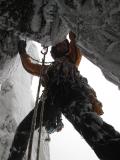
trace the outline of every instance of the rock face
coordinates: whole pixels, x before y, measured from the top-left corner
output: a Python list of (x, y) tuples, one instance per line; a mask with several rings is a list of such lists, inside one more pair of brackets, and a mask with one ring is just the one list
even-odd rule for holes
[(64, 39), (67, 34), (71, 30), (75, 32), (77, 36), (77, 43), (83, 53), (88, 59), (101, 68), (102, 71), (106, 78), (119, 86), (120, 85), (120, 81), (119, 64), (120, 58), (119, 54), (120, 48), (120, 4), (119, 0), (90, 0), (46, 0), (12, 0), (8, 2), (7, 0), (2, 0), (0, 3), (0, 57), (2, 58), (4, 54), (14, 56), (17, 52), (17, 45), (18, 37), (22, 37), (35, 40), (45, 45), (49, 45), (54, 44)]
[[(7, 159), (9, 152), (10, 147), (12, 142), (15, 130), (18, 125), (34, 106), (34, 102), (33, 97), (31, 91), (32, 76), (29, 74), (23, 69), (19, 55), (14, 56), (16, 57), (10, 59), (10, 57), (8, 56), (5, 63), (2, 65), (2, 69), (0, 69), (0, 82), (1, 86), (0, 91), (0, 159), (3, 160), (7, 160)], [(41, 153), (40, 155), (42, 160), (49, 160), (49, 149), (48, 142), (44, 141), (46, 137), (45, 130), (42, 134), (42, 142)], [(34, 58), (38, 59), (37, 51), (37, 47), (31, 42), (29, 42), (28, 45), (28, 51)], [(37, 132), (35, 135), (35, 140), (33, 148), (32, 160), (33, 160), (36, 154), (37, 136)]]

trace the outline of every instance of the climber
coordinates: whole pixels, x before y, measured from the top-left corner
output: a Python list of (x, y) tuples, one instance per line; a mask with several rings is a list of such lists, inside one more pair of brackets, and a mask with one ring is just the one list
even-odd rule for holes
[[(53, 64), (41, 66), (40, 64), (36, 64), (32, 63), (30, 56), (26, 52), (26, 45), (25, 41), (20, 41), (18, 45), (18, 49), (21, 59), (23, 66), (27, 72), (37, 76), (41, 76), (43, 85), (45, 89), (44, 90), (46, 94), (44, 111), (43, 124), (42, 124), (50, 134), (54, 131), (60, 131), (63, 127), (61, 116), (61, 113), (69, 120), (80, 134), (82, 133), (79, 128), (81, 125), (81, 118), (87, 113), (94, 114), (98, 116), (102, 115), (103, 113), (102, 109), (102, 105), (97, 99), (95, 91), (88, 85), (87, 79), (80, 75), (79, 70), (78, 72), (78, 67), (80, 63), (82, 55), (76, 45), (75, 37), (76, 37), (74, 33), (70, 32), (69, 34), (70, 42), (66, 39), (63, 41), (57, 44), (51, 48), (51, 55), (54, 60)], [(19, 125), (16, 131), (14, 139), (10, 150), (10, 154), (8, 160), (22, 160), (23, 157), (26, 151), (30, 134), (31, 125), (33, 114), (33, 109)], [(38, 121), (39, 119), (41, 106), (42, 104), (41, 99), (39, 102), (39, 107), (37, 113), (36, 124), (35, 129), (37, 129), (39, 125)], [(85, 123), (90, 123), (89, 121)]]

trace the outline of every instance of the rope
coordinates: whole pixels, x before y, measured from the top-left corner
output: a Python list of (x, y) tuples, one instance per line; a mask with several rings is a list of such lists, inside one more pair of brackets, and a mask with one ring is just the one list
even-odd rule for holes
[(38, 140), (37, 151), (37, 155), (36, 160), (39, 160), (40, 150), (41, 134), (42, 128), (43, 117), (44, 109), (45, 98), (44, 100), (44, 96), (43, 94), (42, 105), (40, 114), (39, 127), (39, 133)]
[[(28, 156), (27, 160), (31, 160), (31, 154), (32, 150), (33, 138), (35, 129), (36, 121), (38, 107), (38, 103), (40, 90), (41, 84), (41, 75), (40, 75), (38, 87), (36, 99), (35, 105), (34, 112), (32, 120), (31, 128), (30, 135), (29, 143), (28, 150)], [(44, 65), (45, 59), (45, 55), (46, 55), (48, 51), (48, 47), (43, 47), (47, 49), (45, 50), (47, 51), (43, 52), (42, 51), (40, 52), (44, 55), (42, 61), (42, 65)], [(44, 106), (42, 105), (41, 112), (43, 115), (44, 110)], [(41, 115), (40, 118), (41, 120), (43, 120), (43, 116), (42, 119), (41, 119)], [(42, 121), (40, 122), (41, 124), (42, 126)], [(38, 140), (38, 142), (41, 141), (39, 140), (40, 138)], [(38, 143), (38, 144), (40, 147), (39, 143)], [(41, 136), (41, 133), (40, 134)], [(37, 156), (38, 158), (38, 155)]]
[[(42, 127), (43, 119), (44, 109), (44, 105), (46, 97), (46, 95), (45, 90), (42, 96), (42, 100), (41, 98), (42, 102), (41, 110), (40, 114), (39, 127), (39, 133), (38, 140), (37, 151), (37, 155), (36, 160), (39, 160), (40, 151), (40, 147), (41, 135)], [(48, 47), (45, 53), (42, 52), (42, 53), (44, 56), (42, 62), (43, 66), (45, 63), (45, 55), (46, 55), (48, 51)]]

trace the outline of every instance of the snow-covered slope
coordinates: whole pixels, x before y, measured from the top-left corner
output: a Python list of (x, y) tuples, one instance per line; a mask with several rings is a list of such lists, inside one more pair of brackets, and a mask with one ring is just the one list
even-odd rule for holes
[[(5, 62), (2, 66), (0, 72), (0, 85), (1, 83), (0, 92), (0, 160), (6, 160), (8, 156), (9, 150), (14, 134), (15, 130), (17, 126), (21, 121), (29, 112), (34, 106), (34, 102), (31, 90), (32, 79), (33, 77), (23, 69), (19, 55), (17, 54), (14, 58), (6, 57), (7, 58)], [(41, 160), (49, 160), (49, 143), (43, 140), (46, 138), (45, 130), (42, 135), (42, 143), (41, 152), (40, 157), (41, 155)], [(37, 48), (33, 42), (29, 42), (27, 46), (27, 49), (30, 54), (31, 55), (35, 58), (38, 59), (38, 52)], [(36, 152), (37, 132), (36, 133), (35, 140), (35, 144), (33, 148), (33, 157), (35, 157)], [(34, 160), (34, 158), (32, 158), (32, 160)]]

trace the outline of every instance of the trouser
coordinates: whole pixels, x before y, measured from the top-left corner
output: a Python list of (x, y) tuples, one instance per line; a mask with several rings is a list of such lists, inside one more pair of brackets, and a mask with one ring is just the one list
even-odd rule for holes
[[(95, 113), (97, 112), (93, 112), (92, 105), (86, 91), (88, 89), (83, 87), (87, 86), (85, 85), (86, 86), (75, 84), (70, 86), (72, 87), (67, 87), (67, 85), (65, 85), (65, 92), (61, 91), (61, 93), (65, 93), (60, 95), (60, 91), (61, 90), (55, 89), (55, 91), (57, 90), (58, 96), (56, 93), (56, 97), (54, 101), (54, 105), (59, 104), (61, 104), (61, 111), (67, 119), (71, 122), (74, 127), (80, 134), (91, 147), (97, 155), (101, 160), (119, 160), (120, 158), (119, 150), (120, 146), (120, 134), (110, 125), (104, 122), (100, 116)], [(8, 160), (22, 160), (23, 157), (27, 148), (30, 132), (31, 125), (33, 114), (33, 109), (25, 118), (20, 124), (17, 129), (15, 135), (10, 152), (10, 154)], [(49, 116), (49, 109), (53, 106), (48, 106), (51, 102), (51, 100), (47, 100), (49, 101), (45, 103), (44, 122), (45, 122), (48, 116)], [(35, 130), (39, 127), (40, 110), (41, 106), (41, 102), (40, 101), (37, 116)], [(52, 114), (51, 112), (51, 117), (48, 118), (52, 118)], [(69, 96), (64, 96), (67, 95)]]

